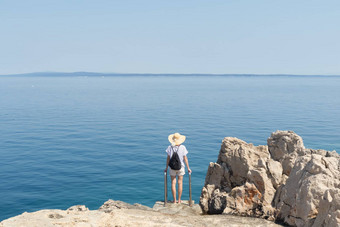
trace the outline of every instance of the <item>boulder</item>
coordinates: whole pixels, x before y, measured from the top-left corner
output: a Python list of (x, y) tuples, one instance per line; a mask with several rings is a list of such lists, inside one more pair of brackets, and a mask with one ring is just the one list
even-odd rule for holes
[(283, 185), (279, 198), (278, 203), (275, 204), (278, 211), (278, 215), (277, 218), (283, 220), (288, 224), (294, 226), (312, 226), (320, 211), (321, 202), (326, 198), (331, 198), (332, 196), (325, 194), (330, 188), (332, 192), (336, 189), (340, 187), (340, 180), (339, 182), (340, 173), (338, 167), (339, 160), (334, 157), (326, 157), (316, 154), (309, 155), (298, 157), (287, 181), (285, 185)]
[(283, 170), (283, 174), (289, 176), (290, 172), (294, 165), (296, 158), (300, 155), (305, 155), (305, 149), (302, 138), (296, 134), (292, 131), (277, 131), (272, 133), (270, 137), (267, 140), (268, 148), (272, 159), (281, 163)]
[(272, 220), (282, 221), (291, 226), (340, 226), (339, 196), (340, 184), (340, 155), (333, 151), (306, 149), (300, 136), (291, 131), (275, 131), (267, 140), (267, 146), (254, 146), (234, 137), (225, 137), (222, 143), (217, 162), (209, 164), (204, 186), (201, 193), (200, 204), (203, 213), (210, 214), (232, 214), (265, 218)]
[(204, 213), (215, 214), (228, 213), (259, 217), (264, 216), (274, 218), (274, 210), (271, 205), (271, 203), (275, 195), (275, 189), (282, 180), (282, 168), (280, 163), (270, 159), (270, 154), (267, 146), (256, 146), (247, 143), (239, 139), (231, 137), (226, 137), (222, 142), (221, 149), (218, 158), (217, 163), (210, 163), (205, 181), (205, 185), (201, 192), (200, 205)]

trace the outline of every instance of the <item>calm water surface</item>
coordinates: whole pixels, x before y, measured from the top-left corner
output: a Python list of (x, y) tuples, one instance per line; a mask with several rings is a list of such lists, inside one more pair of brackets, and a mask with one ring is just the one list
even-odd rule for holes
[[(198, 202), (201, 190), (209, 163), (216, 161), (222, 139), (227, 136), (234, 136), (256, 145), (265, 144), (271, 132), (278, 130), (292, 130), (302, 136), (306, 147), (340, 151), (340, 77), (310, 77), (230, 76), (116, 76), (107, 77), (0, 77), (0, 220), (29, 211), (51, 208), (64, 209), (76, 204), (83, 204), (95, 210), (108, 199), (120, 200), (131, 203), (140, 203), (151, 207), (155, 201), (163, 199), (163, 171), (165, 167), (167, 138), (170, 133), (179, 132), (187, 136), (186, 146), (189, 152), (188, 157), (192, 172), (193, 199)], [(185, 179), (183, 199), (188, 199), (188, 179), (186, 175)]]

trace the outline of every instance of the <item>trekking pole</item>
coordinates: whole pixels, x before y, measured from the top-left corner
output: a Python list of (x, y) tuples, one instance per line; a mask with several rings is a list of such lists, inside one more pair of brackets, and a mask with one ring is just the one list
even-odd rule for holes
[(192, 196), (191, 181), (191, 171), (189, 174), (189, 205), (191, 208), (192, 204)]
[(167, 202), (167, 172), (164, 172), (164, 206), (166, 206)]

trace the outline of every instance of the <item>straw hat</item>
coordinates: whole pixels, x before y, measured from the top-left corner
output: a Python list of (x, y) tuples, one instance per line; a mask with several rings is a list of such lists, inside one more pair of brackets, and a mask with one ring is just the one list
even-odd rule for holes
[(168, 137), (169, 142), (173, 145), (179, 145), (183, 143), (185, 141), (186, 137), (187, 136), (181, 135), (178, 133), (173, 133), (175, 134), (170, 134)]

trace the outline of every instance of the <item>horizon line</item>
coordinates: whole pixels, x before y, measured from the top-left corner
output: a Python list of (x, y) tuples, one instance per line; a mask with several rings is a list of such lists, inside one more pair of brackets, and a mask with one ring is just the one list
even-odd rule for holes
[(56, 75), (55, 76), (64, 74), (71, 75), (75, 75), (82, 76), (78, 74), (88, 74), (83, 76), (107, 76), (128, 75), (126, 76), (133, 75), (141, 75), (168, 76), (172, 75), (177, 76), (175, 75), (182, 76), (209, 76), (207, 75), (214, 76), (302, 76), (302, 77), (306, 76), (315, 77), (319, 76), (326, 77), (340, 77), (340, 74), (298, 74), (276, 73), (267, 73), (263, 74), (255, 73), (135, 73), (131, 72), (127, 73), (113, 72), (93, 72), (83, 71), (65, 72), (60, 72), (48, 71), (44, 72), (36, 72), (22, 73), (0, 74), (0, 76), (32, 76), (36, 75), (49, 74), (46, 76), (53, 76), (54, 73)]

